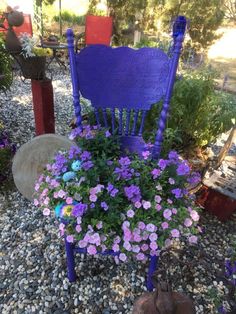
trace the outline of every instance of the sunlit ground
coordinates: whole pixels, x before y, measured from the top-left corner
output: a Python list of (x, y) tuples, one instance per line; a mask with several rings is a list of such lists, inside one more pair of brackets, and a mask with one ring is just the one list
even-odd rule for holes
[(227, 76), (226, 88), (236, 92), (236, 27), (234, 28), (224, 28), (220, 29), (221, 34), (223, 31), (223, 36), (211, 47), (208, 54), (208, 58), (210, 59), (211, 63), (221, 74), (221, 81), (218, 83), (222, 85), (224, 76)]

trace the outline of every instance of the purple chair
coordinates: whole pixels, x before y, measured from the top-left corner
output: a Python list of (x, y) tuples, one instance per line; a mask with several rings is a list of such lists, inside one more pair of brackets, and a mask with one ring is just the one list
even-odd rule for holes
[[(144, 148), (145, 143), (142, 136), (146, 114), (153, 104), (163, 99), (163, 104), (159, 120), (152, 153), (152, 157), (158, 159), (160, 154), (164, 131), (169, 109), (169, 105), (174, 83), (186, 27), (186, 20), (184, 16), (179, 16), (173, 25), (173, 47), (169, 56), (159, 48), (149, 48), (133, 49), (126, 47), (113, 48), (101, 45), (91, 45), (84, 48), (78, 53), (75, 51), (73, 30), (67, 29), (67, 37), (70, 65), (73, 94), (73, 98), (76, 120), (76, 125), (80, 126), (82, 122), (80, 99), (80, 95), (90, 100), (93, 108), (97, 124), (103, 125), (110, 128), (112, 133), (118, 131), (120, 138), (121, 146), (121, 150), (127, 149), (132, 152), (137, 152), (140, 156)], [(74, 252), (86, 253), (86, 251), (75, 247), (74, 245), (66, 241), (65, 246), (66, 246), (68, 277), (71, 282), (76, 280)], [(147, 287), (150, 292), (153, 288), (151, 277), (157, 266), (157, 257), (153, 255), (150, 260), (147, 283)], [(116, 253), (110, 251), (102, 254), (110, 254), (115, 255)]]

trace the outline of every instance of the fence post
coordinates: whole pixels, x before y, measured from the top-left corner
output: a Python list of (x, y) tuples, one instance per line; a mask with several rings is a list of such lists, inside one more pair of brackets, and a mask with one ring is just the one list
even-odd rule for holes
[(31, 79), (31, 84), (33, 99), (33, 105), (35, 121), (35, 125), (36, 135), (39, 135), (47, 133), (55, 133), (55, 127), (54, 108), (53, 91), (52, 82), (50, 79), (40, 80), (35, 80)]

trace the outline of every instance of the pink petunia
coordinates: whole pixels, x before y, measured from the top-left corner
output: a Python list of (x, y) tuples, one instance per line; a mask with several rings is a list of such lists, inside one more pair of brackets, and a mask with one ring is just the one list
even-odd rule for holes
[(119, 259), (124, 262), (128, 259), (127, 258), (126, 254), (122, 253), (119, 254)]
[(93, 255), (95, 255), (97, 252), (97, 250), (95, 246), (93, 245), (89, 245), (87, 248), (87, 250), (88, 254)]
[(123, 246), (127, 251), (131, 251), (132, 247), (130, 243), (127, 241), (125, 241), (123, 245)]
[(155, 201), (156, 203), (160, 203), (162, 199), (161, 196), (157, 195), (155, 195)]
[(188, 240), (189, 240), (189, 243), (192, 244), (196, 244), (198, 240), (197, 236), (191, 235)]
[(88, 243), (84, 240), (80, 240), (78, 243), (78, 246), (81, 248), (85, 248), (86, 247)]
[(135, 214), (133, 210), (131, 209), (127, 211), (127, 217), (131, 218), (134, 217)]
[(58, 193), (58, 197), (61, 198), (65, 198), (66, 194), (66, 192), (62, 190), (59, 190)]
[(176, 208), (172, 208), (172, 212), (173, 214), (177, 214), (177, 209)]
[(171, 230), (171, 236), (174, 238), (179, 238), (180, 234), (179, 230), (175, 229)]
[(66, 199), (66, 203), (69, 205), (73, 203), (73, 198), (71, 197), (67, 197)]
[(90, 194), (89, 199), (91, 202), (96, 202), (97, 200), (97, 196), (94, 194)]
[(186, 218), (184, 222), (184, 224), (186, 227), (190, 227), (192, 224), (192, 220), (190, 218)]
[(118, 244), (113, 244), (112, 249), (114, 252), (119, 252), (120, 249)]
[(44, 216), (49, 216), (50, 214), (50, 209), (48, 208), (44, 208), (43, 213)]
[(146, 230), (150, 232), (155, 232), (157, 228), (156, 227), (154, 224), (149, 223), (148, 225), (147, 223)]
[(138, 253), (136, 256), (137, 260), (143, 261), (145, 259), (145, 255), (142, 253)]
[(67, 242), (72, 243), (74, 242), (74, 237), (72, 235), (68, 235), (66, 238)]
[(147, 209), (151, 208), (151, 203), (148, 201), (143, 200), (142, 203), (143, 208), (147, 210)]
[(146, 226), (144, 222), (140, 222), (138, 223), (138, 227), (140, 230), (144, 230)]
[(156, 210), (159, 211), (163, 208), (162, 207), (160, 204), (156, 204), (155, 207)]
[(164, 218), (169, 219), (172, 215), (172, 211), (169, 209), (165, 209), (163, 213)]
[(196, 212), (198, 211), (192, 210), (190, 213), (190, 215), (193, 221), (197, 222), (199, 219), (200, 218), (198, 213)]
[(156, 242), (151, 242), (149, 246), (150, 246), (151, 250), (157, 250), (158, 247)]
[(96, 225), (96, 226), (98, 230), (101, 229), (102, 229), (103, 225), (102, 221), (99, 221)]
[(37, 206), (39, 205), (39, 201), (36, 199), (34, 199), (34, 205)]
[(149, 247), (148, 244), (142, 244), (141, 249), (141, 250), (145, 252), (146, 251), (147, 251)]
[(76, 224), (76, 228), (75, 228), (78, 233), (80, 233), (82, 229), (81, 227), (82, 226), (78, 224), (77, 226)]
[(175, 180), (173, 178), (169, 178), (168, 180), (171, 185), (175, 184)]
[(156, 233), (152, 233), (152, 235), (151, 233), (149, 237), (150, 241), (156, 241), (158, 237)]
[(169, 226), (170, 225), (166, 222), (163, 222), (161, 225), (162, 229), (164, 230), (168, 228)]
[(137, 242), (141, 242), (142, 239), (140, 235), (138, 234), (134, 234), (133, 237), (133, 241)]
[(136, 208), (140, 208), (142, 206), (141, 202), (137, 201), (134, 203), (134, 205)]
[(137, 245), (132, 245), (132, 252), (137, 253), (141, 252), (140, 251), (140, 247)]

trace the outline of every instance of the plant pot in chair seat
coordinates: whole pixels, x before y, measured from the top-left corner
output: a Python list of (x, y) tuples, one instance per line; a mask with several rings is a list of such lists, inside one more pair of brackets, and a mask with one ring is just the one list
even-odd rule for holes
[(37, 56), (29, 57), (25, 58), (24, 56), (20, 55), (14, 55), (15, 58), (19, 64), (23, 74), (24, 78), (29, 79), (41, 80), (45, 78), (46, 56)]

